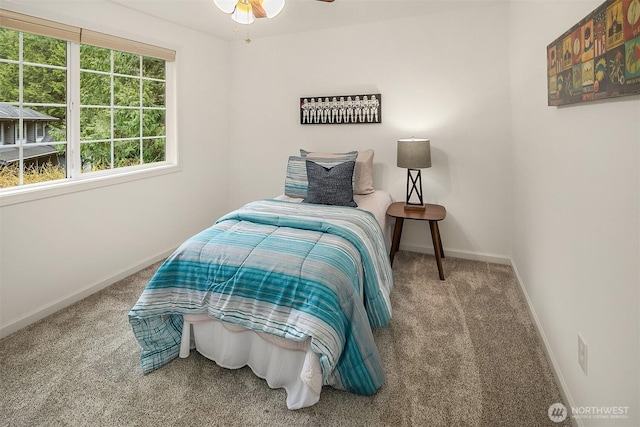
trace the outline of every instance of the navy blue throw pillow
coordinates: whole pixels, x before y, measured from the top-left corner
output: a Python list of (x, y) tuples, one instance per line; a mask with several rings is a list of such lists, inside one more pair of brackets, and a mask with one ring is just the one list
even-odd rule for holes
[(307, 194), (302, 203), (306, 203), (356, 207), (357, 205), (353, 198), (353, 177), (355, 161), (346, 161), (330, 168), (327, 168), (310, 160), (306, 160), (306, 164), (308, 183)]

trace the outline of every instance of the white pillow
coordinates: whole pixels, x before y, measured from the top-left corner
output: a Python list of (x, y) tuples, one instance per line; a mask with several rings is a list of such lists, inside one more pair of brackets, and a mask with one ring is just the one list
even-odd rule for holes
[[(354, 175), (354, 194), (362, 195), (369, 194), (374, 192), (373, 183), (373, 164), (374, 150), (368, 149), (357, 153)], [(311, 152), (300, 148), (300, 156), (304, 158), (307, 157), (316, 159), (321, 158), (333, 159), (334, 158), (346, 158), (353, 155), (356, 151), (343, 153), (333, 153)]]

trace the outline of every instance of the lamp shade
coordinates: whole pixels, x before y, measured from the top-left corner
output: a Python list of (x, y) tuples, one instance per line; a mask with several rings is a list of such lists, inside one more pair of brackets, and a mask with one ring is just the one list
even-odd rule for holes
[(413, 169), (419, 169), (431, 167), (430, 139), (420, 139), (412, 138), (410, 139), (402, 139), (397, 141), (397, 166), (402, 168)]

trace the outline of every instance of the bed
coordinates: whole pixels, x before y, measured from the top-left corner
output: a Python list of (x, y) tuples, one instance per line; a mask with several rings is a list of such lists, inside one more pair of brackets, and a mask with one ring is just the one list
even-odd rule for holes
[(307, 407), (318, 403), (323, 385), (363, 395), (373, 395), (385, 381), (382, 364), (371, 329), (387, 326), (391, 317), (390, 293), (393, 285), (393, 277), (387, 253), (390, 227), (385, 213), (392, 200), (390, 194), (372, 188), (371, 165), (374, 152), (314, 153), (301, 150), (301, 156), (289, 156), (283, 196), (254, 201), (220, 218), (211, 226), (186, 241), (160, 267), (128, 315), (130, 323), (141, 348), (141, 363), (144, 374), (157, 369), (179, 356), (188, 357), (192, 348), (224, 368), (236, 369), (247, 365), (272, 388), (285, 388), (287, 395), (286, 403), (289, 410)]

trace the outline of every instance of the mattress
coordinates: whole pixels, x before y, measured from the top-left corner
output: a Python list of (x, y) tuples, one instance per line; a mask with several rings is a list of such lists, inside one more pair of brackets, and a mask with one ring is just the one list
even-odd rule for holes
[[(284, 388), (287, 394), (286, 403), (288, 409), (298, 409), (314, 405), (319, 401), (323, 383), (322, 370), (318, 354), (312, 351), (309, 340), (301, 342), (292, 341), (269, 334), (246, 329), (241, 326), (219, 321), (204, 314), (185, 314), (179, 356), (184, 358), (189, 356), (190, 350), (194, 349), (207, 358), (214, 361), (223, 368), (234, 369), (249, 366), (257, 377), (264, 378), (270, 388)], [(359, 208), (372, 212), (385, 234), (385, 242), (389, 248), (392, 225), (386, 214), (387, 208), (393, 201), (390, 195), (382, 190), (366, 195), (355, 195), (354, 198)], [(302, 201), (282, 195), (276, 199), (292, 201)]]

